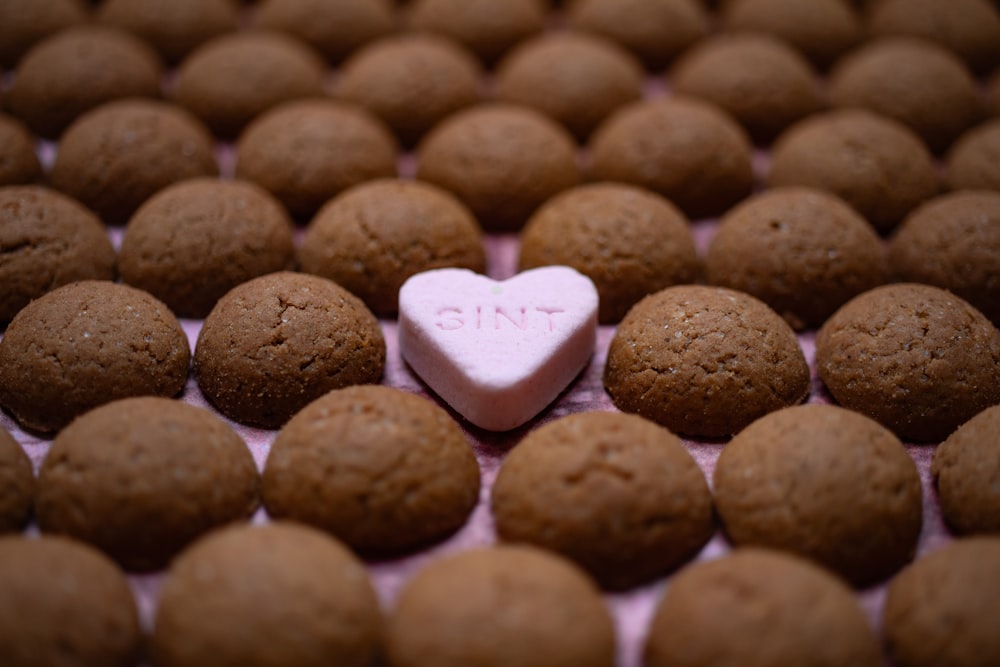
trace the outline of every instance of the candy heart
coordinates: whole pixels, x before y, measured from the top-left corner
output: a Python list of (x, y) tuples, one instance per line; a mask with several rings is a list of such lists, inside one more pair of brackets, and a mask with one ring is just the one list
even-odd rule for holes
[(593, 353), (596, 336), (598, 296), (592, 281), (570, 267), (556, 266), (528, 270), (505, 281), (496, 281), (464, 269), (444, 269), (428, 271), (411, 277), (400, 289), (398, 340), (402, 356), (425, 383), (471, 423), (494, 432), (512, 429), (526, 422), (551, 403), (584, 367)]

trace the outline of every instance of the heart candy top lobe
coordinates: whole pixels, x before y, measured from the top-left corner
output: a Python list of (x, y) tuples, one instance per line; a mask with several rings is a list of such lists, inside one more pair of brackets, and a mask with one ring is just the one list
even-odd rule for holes
[(588, 363), (596, 343), (598, 292), (590, 279), (567, 266), (551, 266), (525, 271), (505, 281), (496, 281), (465, 269), (437, 269), (414, 275), (405, 282), (399, 293), (398, 343), (403, 358), (431, 389), (472, 424), (491, 431), (506, 431), (524, 424), (554, 400)]

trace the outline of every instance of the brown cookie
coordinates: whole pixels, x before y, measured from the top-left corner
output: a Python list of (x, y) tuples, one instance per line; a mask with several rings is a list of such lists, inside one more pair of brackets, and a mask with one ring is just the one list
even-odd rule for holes
[(113, 28), (91, 25), (72, 28), (54, 35), (35, 45), (20, 61), (15, 79), (5, 99), (5, 107), (25, 122), (35, 133), (48, 138), (58, 137), (69, 124), (87, 111), (113, 100), (132, 97), (159, 97), (163, 67), (158, 56), (149, 45), (128, 33)]
[(150, 570), (162, 568), (189, 543), (210, 530), (231, 522), (248, 519), (258, 505), (259, 479), (254, 460), (242, 439), (224, 422), (207, 410), (178, 401), (155, 396), (117, 400), (82, 415), (59, 433), (40, 468), (36, 508), (39, 527), (44, 533), (61, 534), (93, 545), (130, 570)]
[(471, 106), (480, 100), (482, 67), (473, 54), (460, 45), (440, 36), (410, 33), (377, 40), (357, 52), (344, 64), (337, 82), (336, 95), (339, 99), (359, 105), (377, 116), (389, 126), (404, 145), (412, 146), (437, 123), (458, 110)]
[(932, 286), (904, 283), (876, 288), (849, 301), (822, 326), (816, 338), (816, 366), (828, 390), (839, 404), (872, 417), (908, 441), (930, 442), (943, 440), (960, 425), (985, 408), (1000, 402), (1000, 333), (985, 316), (957, 296)]
[(280, 271), (242, 283), (222, 297), (205, 320), (196, 344), (194, 363), (199, 388), (221, 413), (235, 421), (265, 428), (279, 428), (304, 406), (331, 390), (352, 385), (379, 382), (385, 363), (386, 349), (379, 323), (361, 301), (333, 282), (321, 277)]
[(461, 527), (478, 501), (480, 482), (478, 463), (460, 427), (445, 411), (423, 397), (385, 386), (358, 386), (332, 391), (301, 410), (280, 431), (270, 451), (263, 477), (263, 498), (270, 517), (298, 521), (330, 532), (358, 552), (383, 554), (412, 550), (443, 538)]
[(807, 60), (790, 46), (767, 34), (723, 34), (699, 44), (685, 53), (672, 68), (670, 75), (671, 88), (675, 93), (699, 98), (714, 104), (733, 116), (758, 143), (768, 143), (788, 126), (806, 116), (819, 111), (824, 105), (813, 68)]
[(798, 122), (783, 133), (773, 147), (769, 186), (808, 186), (830, 191), (847, 201), (880, 232), (886, 232), (896, 225), (916, 206), (938, 193), (939, 185), (931, 154), (920, 138), (900, 123), (866, 110), (844, 109), (813, 116)]
[(691, 566), (674, 577), (655, 611), (646, 642), (644, 657), (645, 667), (663, 667), (682, 664), (688, 667), (796, 665), (800, 667), (879, 667), (884, 664), (877, 640), (851, 592), (836, 577), (802, 559), (776, 551), (750, 548), (738, 550), (723, 558)]
[(206, 42), (188, 56), (178, 68), (171, 95), (172, 100), (203, 120), (216, 135), (227, 138), (235, 137), (252, 120), (269, 109), (293, 99), (322, 96), (325, 64), (320, 55), (306, 44), (281, 32), (254, 31), (225, 34)]
[(555, 551), (583, 566), (604, 588), (621, 589), (645, 583), (691, 559), (713, 535), (712, 497), (702, 471), (678, 438), (666, 430), (637, 416), (606, 412), (576, 414), (549, 423), (529, 433), (504, 459), (492, 490), (492, 508), (499, 537), (508, 542), (524, 542)]
[(896, 664), (902, 667), (989, 667), (1000, 663), (1000, 636), (996, 631), (996, 620), (1000, 614), (1000, 537), (979, 537), (956, 541), (922, 558), (905, 570), (891, 582), (885, 604), (883, 622), (886, 645)]
[(141, 290), (112, 282), (88, 280), (72, 283), (45, 294), (24, 307), (12, 321), (0, 343), (0, 403), (23, 427), (43, 432), (57, 431), (84, 412), (119, 398), (149, 395), (171, 397), (182, 391), (187, 378), (190, 356), (187, 338), (175, 317), (164, 304)]
[(40, 180), (43, 172), (35, 150), (35, 139), (24, 124), (15, 118), (6, 114), (0, 113), (0, 186), (24, 184), (30, 183)]
[(931, 470), (934, 476), (942, 513), (949, 526), (958, 534), (983, 533), (1000, 533), (1000, 473), (1000, 404), (981, 412), (956, 430), (935, 450)]
[(63, 134), (50, 175), (51, 185), (79, 200), (98, 214), (108, 224), (123, 224), (145, 200), (166, 186), (184, 179), (218, 174), (212, 137), (198, 120), (177, 106), (151, 100), (122, 100), (108, 103), (81, 116)]
[(377, 315), (392, 315), (397, 311), (399, 289), (409, 276), (428, 270), (449, 267), (465, 268), (485, 274), (485, 256), (481, 231), (470, 211), (451, 194), (428, 183), (398, 180), (378, 180), (355, 186), (328, 203), (311, 222), (300, 247), (299, 256), (302, 270), (329, 278), (362, 299)]
[(576, 0), (567, 6), (567, 21), (570, 27), (604, 36), (619, 44), (639, 57), (650, 70), (659, 70), (666, 66), (672, 59), (709, 34), (709, 17), (704, 7), (696, 0)]
[(13, 68), (21, 57), (25, 53), (35, 44), (50, 36), (70, 27), (84, 23), (88, 19), (89, 8), (80, 0), (4, 0), (0, 5), (0, 67)]
[(889, 274), (882, 242), (869, 224), (844, 201), (832, 194), (811, 188), (789, 187), (768, 190), (742, 203), (727, 213), (711, 241), (706, 258), (707, 276), (710, 283), (746, 292), (760, 299), (781, 315), (795, 329), (819, 327), (838, 308), (856, 295), (887, 282)]
[(620, 109), (609, 117), (592, 135), (589, 144), (592, 159), (591, 174), (594, 179), (619, 181), (641, 186), (665, 196), (693, 219), (718, 215), (750, 193), (753, 183), (750, 142), (745, 132), (732, 118), (712, 105), (694, 99), (670, 98), (665, 100), (642, 101)]
[(987, 82), (986, 94), (987, 110), (991, 116), (1000, 116), (1000, 69), (997, 69)]
[(794, 333), (779, 315), (750, 295), (722, 288), (688, 285), (668, 288), (649, 296), (635, 305), (621, 322), (611, 342), (604, 374), (604, 385), (618, 409), (650, 418), (676, 433), (707, 437), (730, 436), (765, 414), (802, 401), (809, 393), (809, 369)]
[(911, 213), (892, 238), (888, 249), (891, 268), (896, 277), (903, 281), (925, 283), (944, 288), (963, 298), (989, 318), (995, 325), (1000, 326), (1000, 203), (1000, 192), (984, 191), (961, 191), (933, 199)]
[(604, 323), (617, 323), (636, 302), (647, 295), (673, 285), (695, 282), (702, 272), (688, 220), (669, 201), (652, 192), (625, 184), (599, 183), (579, 186), (554, 196), (532, 216), (521, 235), (519, 266), (521, 270), (550, 265), (568, 265), (589, 277), (597, 288), (599, 296), (599, 320)]
[(616, 43), (596, 35), (570, 32), (550, 32), (522, 43), (502, 60), (496, 71), (495, 96), (500, 101), (532, 107), (561, 123), (580, 140), (584, 140), (615, 109), (640, 99), (642, 95), (644, 71), (640, 62)]
[(31, 461), (16, 440), (4, 429), (0, 427), (0, 502), (0, 533), (15, 532), (21, 531), (27, 522), (32, 512), (35, 492), (35, 479)]
[(119, 253), (118, 268), (124, 282), (147, 291), (164, 302), (180, 317), (204, 318), (220, 298), (233, 287), (258, 276), (288, 268), (294, 260), (293, 226), (284, 208), (263, 189), (249, 182), (211, 179), (193, 179), (169, 186), (152, 197), (136, 212), (126, 228)]
[(613, 625), (599, 592), (590, 579), (568, 561), (539, 549), (523, 546), (503, 546), (470, 550), (433, 560), (408, 581), (387, 621), (387, 662), (394, 667), (467, 667), (471, 665), (489, 665), (493, 667), (611, 667), (614, 663), (615, 641)]
[(55, 191), (39, 186), (0, 186), (0, 247), (5, 251), (0, 267), (0, 324), (5, 324), (32, 300), (57, 287), (79, 280), (110, 280), (114, 278), (115, 252), (103, 226), (91, 212), (74, 200)]
[(545, 17), (545, 6), (537, 0), (505, 0), (499, 3), (494, 0), (413, 0), (408, 11), (408, 22), (411, 29), (439, 34), (455, 40), (473, 52), (485, 63), (492, 64), (514, 45), (543, 29)]
[(365, 44), (393, 32), (396, 28), (397, 18), (394, 3), (388, 0), (261, 0), (256, 7), (256, 25), (261, 28), (284, 31), (309, 44), (333, 62), (338, 62)]
[(86, 545), (58, 537), (25, 538), (9, 536), (0, 538), (0, 660), (5, 666), (16, 667), (28, 666), (93, 667), (97, 665), (127, 667), (136, 663), (141, 643), (141, 633), (137, 611), (128, 582), (112, 561)]
[(961, 136), (952, 146), (945, 159), (945, 183), (950, 190), (968, 189), (981, 189), (1000, 190), (1000, 119), (994, 119), (971, 129)]
[(719, 455), (714, 474), (715, 506), (729, 539), (737, 546), (753, 545), (790, 551), (824, 565), (858, 587), (884, 580), (913, 557), (922, 525), (921, 486), (917, 468), (901, 443), (891, 432), (863, 415), (831, 405), (804, 405), (775, 412), (755, 422), (735, 436)]
[(512, 231), (520, 228), (539, 205), (562, 190), (575, 186), (580, 179), (575, 156), (576, 145), (566, 130), (536, 110), (505, 104), (489, 104), (455, 113), (434, 128), (419, 145), (417, 177), (451, 191), (471, 209), (483, 227), (489, 231)]
[(360, 108), (332, 101), (306, 100), (283, 104), (262, 115), (247, 127), (241, 136), (237, 148), (236, 176), (259, 184), (280, 200), (295, 217), (311, 216), (328, 200), (349, 187), (368, 180), (395, 176), (398, 146), (388, 128), (372, 114)]
[(96, 17), (99, 22), (126, 30), (143, 39), (152, 46), (169, 62), (177, 62), (201, 44), (217, 36), (236, 29), (239, 16), (239, 4), (233, 0), (172, 0), (166, 3), (159, 0), (104, 0), (98, 8)]
[(161, 667), (188, 667), (192, 665), (211, 665), (215, 667), (323, 667), (333, 664), (345, 667), (370, 667), (381, 650), (382, 621), (378, 603), (363, 565), (340, 543), (318, 531), (297, 524), (274, 522), (264, 526), (239, 526), (216, 531), (196, 542), (173, 562), (162, 587), (151, 643), (152, 662)]

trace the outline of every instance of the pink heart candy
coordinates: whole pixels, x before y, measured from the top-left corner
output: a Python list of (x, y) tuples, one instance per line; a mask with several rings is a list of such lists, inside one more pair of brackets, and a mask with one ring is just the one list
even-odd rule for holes
[(552, 266), (525, 271), (505, 281), (496, 281), (465, 269), (439, 269), (415, 275), (405, 282), (399, 293), (398, 341), (402, 357), (429, 387), (471, 423), (494, 432), (508, 430), (524, 424), (555, 399), (582, 370), (593, 353), (596, 338), (598, 294), (589, 278), (566, 266)]

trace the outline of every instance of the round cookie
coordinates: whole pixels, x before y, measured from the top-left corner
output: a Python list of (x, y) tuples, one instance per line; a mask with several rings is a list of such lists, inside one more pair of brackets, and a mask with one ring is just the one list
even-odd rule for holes
[(112, 100), (135, 97), (159, 98), (163, 68), (158, 56), (147, 44), (128, 33), (113, 28), (98, 26), (82, 26), (63, 31), (35, 45), (20, 61), (16, 76), (4, 100), (5, 107), (14, 115), (22, 119), (35, 133), (48, 138), (58, 137), (73, 120), (90, 110)]
[(995, 482), (1000, 475), (1000, 404), (984, 410), (956, 430), (935, 450), (931, 470), (934, 477), (943, 516), (952, 530), (959, 534), (982, 533), (1000, 533), (1000, 489)]
[(189, 55), (178, 68), (171, 95), (172, 100), (203, 120), (215, 134), (224, 138), (234, 138), (252, 120), (269, 109), (293, 99), (322, 96), (325, 65), (320, 55), (304, 43), (282, 32), (238, 32), (219, 36), (205, 43)]
[(385, 386), (358, 386), (332, 391), (302, 409), (281, 429), (270, 450), (263, 476), (263, 497), (269, 516), (301, 522), (330, 532), (357, 552), (383, 554), (412, 550), (439, 540), (461, 527), (478, 501), (480, 484), (478, 463), (461, 429), (444, 410), (423, 397)]
[(954, 143), (945, 159), (945, 183), (950, 190), (970, 189), (981, 189), (1000, 190), (1000, 119), (993, 119), (969, 130)]
[(849, 589), (835, 577), (807, 561), (779, 552), (747, 547), (717, 560), (692, 565), (673, 577), (652, 618), (643, 656), (646, 667), (663, 667), (682, 664), (687, 667), (791, 665), (802, 667), (835, 667), (839, 666), (880, 667), (883, 663), (880, 648), (864, 614)]
[(439, 34), (452, 39), (466, 47), (487, 64), (493, 64), (512, 46), (543, 29), (545, 18), (544, 4), (536, 0), (505, 0), (499, 3), (494, 0), (413, 0), (408, 10), (408, 22), (411, 29)]
[(584, 33), (553, 32), (528, 40), (509, 53), (497, 66), (494, 93), (499, 101), (532, 107), (561, 123), (580, 140), (584, 140), (604, 119), (619, 107), (638, 100), (642, 97), (644, 72), (640, 63), (628, 52), (610, 40)]
[(676, 433), (705, 437), (723, 437), (736, 433), (764, 414), (802, 401), (809, 393), (809, 369), (794, 333), (779, 315), (752, 296), (724, 288), (689, 285), (667, 288), (638, 302), (621, 322), (610, 344), (603, 382), (617, 408), (649, 418)]
[(26, 538), (11, 536), (0, 538), (0, 660), (7, 666), (57, 665), (63, 667), (125, 666), (135, 664), (138, 658), (142, 639), (138, 616), (132, 593), (124, 576), (110, 560), (86, 545), (56, 537)]
[(769, 34), (786, 42), (798, 50), (820, 69), (825, 69), (842, 55), (861, 42), (864, 37), (862, 23), (851, 5), (843, 0), (812, 0), (806, 4), (799, 0), (727, 0), (722, 6), (720, 14), (721, 24), (724, 30), (734, 32), (755, 32)]
[(1000, 247), (1000, 192), (967, 190), (944, 195), (929, 201), (911, 213), (891, 239), (889, 247), (889, 258), (892, 271), (899, 280), (929, 284), (944, 288), (963, 298), (989, 318), (995, 325), (1000, 326)]
[(771, 169), (768, 179), (768, 186), (806, 186), (830, 191), (850, 204), (880, 232), (887, 232), (923, 201), (937, 194), (939, 185), (931, 154), (920, 138), (902, 124), (869, 111), (858, 109), (844, 109), (809, 117), (793, 125), (779, 137), (773, 148)]
[(219, 299), (232, 288), (255, 277), (287, 268), (294, 262), (293, 225), (283, 207), (263, 189), (249, 182), (235, 180), (193, 179), (167, 187), (148, 200), (133, 216), (125, 230), (118, 257), (118, 267), (122, 280), (159, 298), (179, 317), (205, 318)]
[(356, 104), (368, 110), (386, 123), (405, 146), (412, 146), (437, 123), (453, 113), (480, 101), (482, 69), (474, 55), (461, 46), (445, 38), (427, 34), (405, 34), (375, 41), (357, 52), (343, 65), (337, 82), (336, 95), (339, 99)]
[(202, 124), (185, 111), (172, 105), (152, 100), (121, 100), (108, 103), (81, 116), (63, 134), (50, 175), (51, 185), (82, 202), (109, 224), (123, 224), (146, 199), (165, 187), (180, 180), (218, 174), (212, 138)]
[(923, 442), (940, 441), (981, 410), (1000, 402), (1000, 333), (985, 316), (958, 297), (937, 287), (906, 283), (879, 287), (855, 297), (832, 316), (819, 331), (816, 340), (817, 370), (830, 393), (841, 405), (875, 418), (905, 440)]
[(255, 463), (245, 443), (227, 424), (207, 410), (163, 397), (136, 397), (108, 403), (79, 417), (57, 435), (40, 469), (36, 505), (37, 521), (42, 532), (65, 535), (93, 545), (130, 570), (159, 570), (196, 537), (227, 523), (248, 519), (258, 505), (259, 479)]
[(901, 122), (919, 135), (934, 152), (943, 152), (964, 131), (982, 118), (984, 110), (978, 85), (959, 58), (940, 46), (911, 38), (886, 38), (870, 42), (841, 59), (831, 73), (828, 86), (831, 103), (837, 107), (865, 108)]
[(331, 61), (338, 62), (360, 47), (395, 30), (397, 21), (395, 5), (388, 0), (262, 0), (257, 4), (255, 25), (261, 28), (283, 31), (309, 44)]
[(0, 427), (0, 502), (0, 533), (20, 532), (28, 521), (32, 511), (36, 484), (31, 461), (16, 440), (4, 429)]
[(363, 565), (342, 544), (318, 531), (292, 523), (275, 522), (262, 526), (239, 526), (216, 531), (196, 542), (173, 562), (163, 584), (150, 645), (152, 662), (160, 667), (188, 667), (196, 664), (217, 667), (325, 667), (332, 664), (345, 667), (367, 667), (374, 664), (381, 648), (382, 621), (377, 600)]
[(712, 498), (703, 474), (680, 440), (668, 431), (637, 416), (606, 412), (575, 414), (544, 425), (530, 433), (505, 457), (492, 489), (491, 504), (498, 535), (503, 541), (528, 543), (560, 553), (584, 568), (605, 588), (622, 589), (645, 583), (693, 558), (713, 534)]
[(626, 184), (599, 183), (579, 186), (557, 195), (543, 205), (531, 218), (521, 234), (519, 270), (551, 265), (568, 265), (589, 277), (597, 288), (599, 296), (599, 322), (617, 323), (635, 303), (645, 296), (670, 286), (695, 282), (701, 273), (701, 265), (687, 220), (670, 202), (654, 193)]
[(519, 230), (538, 206), (555, 194), (577, 184), (580, 178), (575, 155), (576, 145), (566, 130), (536, 110), (505, 104), (489, 104), (461, 111), (444, 120), (427, 135), (419, 146), (417, 177), (451, 191), (470, 208), (482, 226), (490, 232)]
[(0, 343), (0, 403), (23, 427), (42, 432), (58, 431), (81, 413), (120, 398), (149, 395), (171, 397), (182, 391), (187, 378), (190, 356), (187, 338), (175, 317), (164, 304), (141, 290), (112, 282), (84, 280), (60, 287), (29, 303), (13, 319)]
[(387, 661), (393, 667), (466, 667), (472, 664), (496, 667), (611, 667), (614, 663), (615, 639), (612, 621), (597, 588), (582, 571), (558, 556), (527, 546), (501, 546), (469, 550), (436, 559), (415, 574), (403, 589), (388, 620), (386, 637)]
[(57, 287), (79, 280), (113, 280), (115, 268), (115, 252), (103, 226), (91, 212), (74, 200), (55, 191), (39, 186), (0, 186), (0, 247), (5, 249), (3, 260), (0, 264), (0, 324), (5, 324), (30, 302)]
[(379, 382), (385, 364), (386, 349), (379, 323), (361, 301), (333, 282), (321, 277), (287, 272), (279, 272), (253, 279), (238, 286), (221, 298), (205, 320), (196, 344), (194, 363), (199, 388), (222, 414), (237, 422), (265, 428), (278, 428), (303, 407), (329, 391), (351, 385)]
[(746, 292), (765, 302), (797, 330), (818, 327), (842, 305), (855, 296), (890, 280), (883, 243), (869, 224), (841, 199), (827, 192), (810, 188), (790, 187), (768, 190), (738, 205), (726, 214), (711, 241), (706, 258), (708, 283)]
[(889, 653), (899, 667), (935, 667), (941, 665), (952, 667), (988, 667), (1000, 663), (1000, 639), (996, 632), (996, 619), (1000, 613), (1000, 537), (980, 537), (956, 541), (922, 558), (905, 570), (890, 583), (883, 614), (884, 636)]
[(887, 429), (863, 415), (833, 405), (804, 405), (774, 412), (749, 425), (726, 445), (716, 463), (713, 486), (717, 513), (730, 540), (737, 546), (752, 545), (789, 551), (818, 562), (860, 587), (884, 580), (913, 557), (922, 526), (921, 483), (916, 466), (898, 439)]
[(296, 217), (310, 216), (330, 199), (349, 187), (365, 181), (394, 176), (396, 172), (397, 145), (388, 129), (370, 113), (354, 106), (327, 100), (304, 100), (283, 104), (262, 115), (246, 128), (237, 145), (236, 176), (256, 183), (273, 194)]
[(589, 144), (592, 162), (590, 174), (593, 179), (619, 181), (641, 186), (665, 196), (692, 218), (712, 217), (719, 214), (750, 193), (753, 183), (750, 141), (741, 127), (729, 116), (715, 107), (696, 99), (671, 98), (664, 100), (642, 101), (620, 109), (607, 119), (592, 135)]
[(659, 70), (666, 66), (672, 59), (709, 34), (709, 19), (705, 8), (696, 0), (576, 0), (567, 6), (566, 20), (569, 27), (603, 36), (619, 44), (639, 57), (649, 70)]
[(166, 2), (159, 0), (103, 0), (97, 11), (97, 20), (103, 24), (115, 26), (138, 36), (152, 46), (169, 62), (178, 62), (201, 44), (215, 37), (236, 30), (239, 17), (239, 4), (233, 0), (173, 0)]
[(790, 46), (767, 34), (723, 34), (712, 39), (704, 41), (684, 54), (673, 67), (670, 74), (671, 89), (675, 93), (699, 98), (714, 104), (734, 117), (758, 143), (768, 143), (788, 126), (806, 116), (819, 111), (824, 105), (816, 79), (816, 74), (808, 61)]
[(477, 273), (485, 273), (486, 268), (482, 234), (472, 213), (451, 194), (428, 183), (398, 180), (377, 180), (355, 186), (329, 202), (310, 223), (299, 249), (299, 260), (303, 271), (329, 278), (360, 298), (378, 316), (392, 315), (397, 311), (399, 289), (410, 276), (427, 270), (450, 267), (466, 268)]
[(50, 36), (70, 27), (84, 23), (88, 19), (89, 8), (80, 0), (3, 0), (0, 4), (0, 68), (14, 68), (21, 56), (35, 44)]
[(15, 118), (6, 114), (0, 113), (0, 186), (25, 184), (37, 181), (42, 177), (42, 169), (35, 150), (35, 139), (24, 124)]

